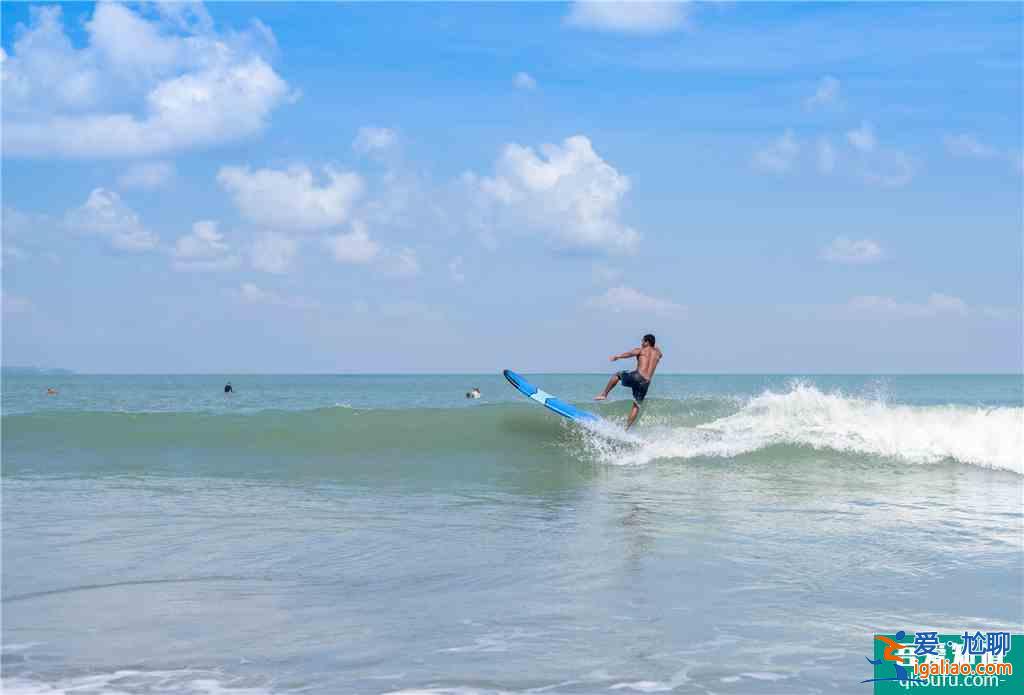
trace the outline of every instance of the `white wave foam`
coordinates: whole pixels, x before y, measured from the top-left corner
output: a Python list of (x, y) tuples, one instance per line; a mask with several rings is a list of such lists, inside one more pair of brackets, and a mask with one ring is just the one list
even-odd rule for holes
[(171, 692), (196, 695), (270, 695), (270, 691), (260, 687), (238, 687), (218, 680), (214, 674), (198, 671), (149, 671), (122, 670), (113, 672), (69, 677), (50, 682), (46, 682), (22, 677), (4, 677), (1, 690), (6, 695), (69, 695), (73, 693), (101, 693), (105, 695), (126, 695), (132, 692), (144, 691)]
[(638, 445), (627, 448), (592, 442), (587, 445), (603, 462), (636, 465), (667, 458), (732, 457), (774, 445), (787, 444), (891, 458), (924, 465), (950, 459), (977, 466), (1011, 471), (1024, 476), (1024, 409), (1018, 407), (916, 406), (890, 404), (882, 399), (861, 399), (837, 393), (824, 393), (808, 384), (797, 384), (787, 393), (766, 392), (749, 400), (738, 412), (694, 428), (660, 426), (643, 431)]

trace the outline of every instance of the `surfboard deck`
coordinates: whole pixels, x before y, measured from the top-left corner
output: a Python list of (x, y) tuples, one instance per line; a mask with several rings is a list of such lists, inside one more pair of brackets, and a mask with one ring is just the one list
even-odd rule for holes
[(571, 420), (579, 422), (597, 422), (601, 420), (599, 416), (583, 410), (555, 397), (531, 384), (518, 374), (505, 368), (503, 374), (510, 384), (527, 397), (539, 403), (548, 409)]

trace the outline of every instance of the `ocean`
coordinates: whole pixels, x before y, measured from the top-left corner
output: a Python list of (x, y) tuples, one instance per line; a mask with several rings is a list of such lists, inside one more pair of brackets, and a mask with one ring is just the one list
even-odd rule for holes
[[(2, 672), (4, 693), (214, 693), (232, 695), (275, 693), (867, 693), (874, 632), (1024, 630), (1024, 384), (1020, 375), (876, 376), (657, 375), (635, 431), (580, 428), (527, 401), (496, 374), (408, 376), (181, 376), (5, 375), (2, 388)], [(629, 409), (628, 392), (619, 388), (608, 403), (589, 404), (608, 375), (524, 374), (542, 388), (621, 424)], [(482, 389), (479, 401), (463, 397), (472, 386)]]

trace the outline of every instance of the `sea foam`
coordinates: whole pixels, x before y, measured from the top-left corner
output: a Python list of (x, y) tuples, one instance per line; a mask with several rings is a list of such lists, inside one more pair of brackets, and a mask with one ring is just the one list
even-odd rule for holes
[(641, 429), (628, 441), (589, 441), (588, 446), (603, 462), (639, 466), (659, 459), (709, 457), (732, 457), (777, 445), (794, 445), (895, 459), (917, 464), (929, 464), (949, 460), (1024, 475), (1024, 409), (1017, 407), (972, 407), (960, 405), (925, 406), (893, 404), (881, 398), (870, 399), (823, 392), (811, 385), (797, 383), (785, 393), (767, 391), (750, 399), (735, 413), (690, 428), (658, 423)]

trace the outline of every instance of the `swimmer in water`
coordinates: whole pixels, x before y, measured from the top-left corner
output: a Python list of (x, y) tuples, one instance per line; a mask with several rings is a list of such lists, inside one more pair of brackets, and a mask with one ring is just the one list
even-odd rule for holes
[(478, 387), (474, 387), (473, 389), (465, 394), (466, 398), (475, 399), (479, 399), (481, 396), (481, 392)]
[(225, 394), (232, 393), (233, 393), (233, 388), (230, 382), (229, 382), (224, 386), (224, 390), (223, 388)]

